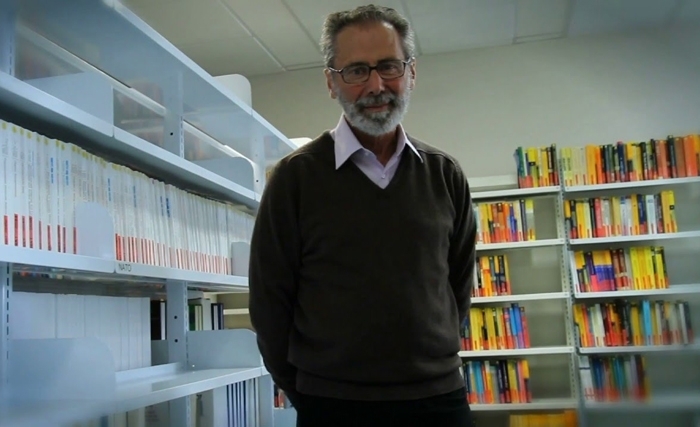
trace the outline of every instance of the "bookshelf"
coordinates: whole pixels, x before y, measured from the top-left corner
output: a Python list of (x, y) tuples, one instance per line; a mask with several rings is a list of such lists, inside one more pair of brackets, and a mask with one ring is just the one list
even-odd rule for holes
[[(644, 425), (688, 425), (700, 419), (700, 373), (697, 368), (700, 357), (696, 336), (700, 299), (700, 270), (697, 265), (700, 219), (697, 215), (700, 180), (696, 177), (658, 177), (634, 182), (579, 185), (570, 192), (565, 189), (567, 199), (604, 201), (614, 205), (611, 214), (601, 216), (604, 223), (614, 216), (612, 223), (621, 225), (622, 233), (603, 233), (570, 240), (575, 305), (580, 308), (576, 324), (578, 328), (591, 322), (594, 333), (578, 337), (580, 359), (583, 415), (587, 425), (612, 425), (624, 419)], [(580, 272), (587, 265), (600, 265), (605, 280), (591, 284)], [(596, 388), (594, 378), (618, 370), (627, 371), (608, 387)], [(630, 215), (616, 205), (621, 201), (633, 201), (631, 212), (636, 206), (639, 213)], [(622, 378), (639, 385), (627, 390), (619, 385)], [(580, 258), (583, 253), (591, 254), (591, 259), (585, 261)]]
[[(564, 147), (559, 153), (563, 214), (557, 219), (565, 226), (567, 266), (562, 280), (570, 283), (570, 311), (566, 321), (574, 340), (576, 356), (574, 360), (577, 404), (580, 426), (642, 425), (647, 426), (697, 425), (700, 420), (700, 354), (697, 340), (700, 282), (698, 232), (700, 228), (700, 179), (697, 167), (700, 162), (700, 136), (688, 135), (638, 142), (579, 147)], [(518, 175), (536, 175), (546, 161), (531, 152), (526, 168), (518, 158)], [(536, 187), (523, 189), (528, 192), (537, 191)]]
[(517, 176), (470, 178), (474, 209), (479, 219), (476, 270), (477, 284), (472, 296), (471, 314), (463, 329), (461, 357), (464, 363), (465, 380), (470, 396), (470, 404), (478, 424), (506, 426), (518, 420), (534, 420), (538, 417), (570, 417), (558, 419), (561, 425), (572, 425), (570, 415), (578, 406), (575, 336), (567, 324), (571, 303), (571, 289), (568, 282), (562, 279), (567, 271), (567, 238), (564, 227), (558, 219), (563, 213), (561, 185), (552, 181), (536, 188), (518, 188)]
[[(465, 377), (478, 394), (472, 405), (477, 420), (493, 425), (507, 425), (521, 414), (551, 413), (567, 409), (576, 410), (579, 426), (641, 425), (646, 426), (675, 426), (696, 425), (700, 420), (700, 348), (696, 339), (700, 309), (700, 247), (697, 242), (700, 235), (700, 178), (697, 166), (700, 162), (700, 137), (691, 135), (637, 143), (582, 147), (518, 149), (515, 154), (516, 175), (470, 179), (476, 213), (481, 217), (476, 255), (487, 262), (477, 266), (477, 286), (471, 303), (478, 316), (470, 318), (464, 332), (462, 357), (470, 370)], [(501, 384), (510, 375), (498, 366), (503, 361), (528, 361), (528, 367), (514, 376), (526, 378), (531, 401), (503, 402), (512, 387), (521, 392), (524, 384)], [(528, 324), (509, 324), (497, 308), (518, 306)], [(497, 340), (517, 334), (526, 329), (531, 345), (504, 345)], [(491, 382), (483, 375), (491, 369)], [(534, 223), (534, 236), (527, 235)], [(471, 365), (482, 362), (475, 371)], [(566, 356), (565, 363), (555, 357)], [(487, 202), (492, 209), (482, 210)], [(482, 342), (468, 342), (475, 337)]]
[[(273, 425), (273, 383), (263, 365), (252, 330), (214, 327), (191, 329), (190, 312), (193, 299), (202, 300), (202, 293), (221, 294), (247, 290), (247, 255), (252, 224), (264, 185), (266, 168), (296, 147), (256, 112), (117, 1), (106, 2), (83, 0), (63, 4), (42, 0), (4, 0), (0, 2), (0, 215), (3, 225), (0, 235), (0, 426), (175, 426)], [(151, 302), (166, 301), (166, 311), (159, 319), (167, 335), (153, 340)]]

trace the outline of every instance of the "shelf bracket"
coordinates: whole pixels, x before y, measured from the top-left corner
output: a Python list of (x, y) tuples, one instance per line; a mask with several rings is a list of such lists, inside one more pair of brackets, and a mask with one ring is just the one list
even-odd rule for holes
[[(189, 327), (188, 302), (188, 291), (186, 282), (180, 281), (169, 280), (166, 282), (167, 312), (167, 325), (168, 359), (169, 363), (181, 363), (185, 368), (189, 367), (188, 361), (187, 338)], [(188, 427), (190, 418), (190, 401), (189, 396), (169, 401), (169, 421), (168, 425), (172, 427)]]
[(184, 90), (183, 83), (183, 77), (181, 71), (169, 77), (167, 86), (163, 88), (164, 107), (166, 108), (165, 123), (164, 148), (180, 157), (185, 157), (184, 137), (183, 108), (183, 94)]
[(0, 71), (8, 74), (14, 77), (15, 71), (15, 53), (16, 39), (15, 35), (16, 31), (16, 7), (15, 0), (0, 0)]
[(250, 145), (251, 161), (255, 164), (254, 175), (254, 191), (260, 194), (262, 193), (266, 184), (266, 179), (267, 161), (265, 151), (265, 137), (260, 130), (253, 126), (253, 134), (250, 140)]
[(12, 265), (9, 263), (0, 262), (0, 400), (5, 392), (8, 381), (10, 349), (10, 301), (12, 294)]

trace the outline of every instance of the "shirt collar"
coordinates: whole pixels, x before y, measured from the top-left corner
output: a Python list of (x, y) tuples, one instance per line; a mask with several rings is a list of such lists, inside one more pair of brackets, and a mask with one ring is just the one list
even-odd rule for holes
[[(330, 132), (334, 139), (336, 169), (340, 168), (355, 152), (364, 149), (358, 140), (343, 115), (341, 117), (336, 127)], [(402, 126), (399, 123), (398, 130), (398, 138), (396, 152), (399, 156), (405, 147), (409, 147), (422, 162), (422, 158), (415, 147), (408, 138)]]

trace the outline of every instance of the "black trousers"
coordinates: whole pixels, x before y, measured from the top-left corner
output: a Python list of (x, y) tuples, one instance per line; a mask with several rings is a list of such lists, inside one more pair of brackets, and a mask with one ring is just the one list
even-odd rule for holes
[(474, 427), (469, 406), (466, 399), (466, 390), (462, 388), (453, 392), (433, 397), (421, 399), (404, 401), (365, 401), (343, 400), (298, 394), (296, 399), (297, 427), (455, 427)]

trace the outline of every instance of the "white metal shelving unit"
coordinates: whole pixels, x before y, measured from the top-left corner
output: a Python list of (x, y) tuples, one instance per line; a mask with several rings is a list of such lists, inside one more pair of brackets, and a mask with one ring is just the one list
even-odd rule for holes
[[(116, 220), (103, 209), (80, 205), (75, 213), (79, 253), (71, 254), (0, 244), (0, 427), (66, 425), (168, 402), (169, 427), (189, 426), (191, 411), (189, 396), (253, 379), (260, 380), (255, 403), (256, 425), (273, 426), (272, 382), (262, 363), (253, 332), (245, 330), (189, 331), (188, 288), (223, 292), (247, 289), (247, 276), (209, 273), (116, 260), (114, 237)], [(229, 203), (243, 212), (254, 213), (265, 185), (265, 168), (297, 147), (285, 136), (116, 0), (104, 1), (78, 0), (67, 3), (42, 0), (1, 0), (0, 5), (0, 118), (19, 126), (76, 145), (118, 164), (122, 164), (202, 197)], [(111, 352), (101, 340), (87, 338), (15, 339), (9, 314), (13, 312), (14, 278), (35, 274), (51, 277), (60, 286), (61, 278), (76, 277), (88, 283), (107, 282), (149, 286), (156, 282), (166, 290), (168, 304), (167, 341), (151, 343), (161, 360), (147, 368), (116, 370)]]
[(667, 269), (670, 285), (665, 289), (582, 292), (573, 288), (574, 267), (569, 266), (573, 302), (590, 304), (623, 300), (662, 300), (666, 301), (689, 300), (695, 342), (687, 345), (655, 345), (633, 346), (584, 347), (577, 343), (576, 352), (583, 358), (594, 356), (623, 356), (640, 355), (646, 358), (645, 367), (650, 384), (650, 395), (647, 399), (636, 401), (623, 400), (604, 402), (586, 399), (581, 388), (578, 392), (578, 409), (582, 427), (595, 426), (612, 426), (631, 423), (642, 426), (678, 426), (698, 422), (700, 418), (700, 350), (697, 339), (698, 322), (700, 302), (700, 271), (696, 262), (700, 253), (700, 247), (697, 242), (700, 235), (700, 218), (697, 214), (700, 204), (700, 177), (661, 179), (568, 187), (562, 187), (563, 198), (571, 199), (637, 194), (653, 194), (665, 190), (675, 191), (675, 210), (679, 231), (675, 233), (615, 236), (611, 237), (570, 239), (567, 235), (567, 251), (573, 251), (618, 248), (653, 245), (673, 248), (673, 254), (666, 254)]
[[(532, 404), (473, 404), (472, 409), (477, 412), (552, 411), (563, 409), (577, 409), (581, 426), (617, 425), (631, 414), (665, 414), (667, 422), (682, 423), (686, 414), (695, 420), (700, 419), (700, 350), (697, 344), (614, 347), (580, 347), (574, 330), (573, 307), (574, 303), (621, 300), (656, 299), (674, 300), (692, 298), (696, 302), (691, 308), (694, 331), (700, 330), (697, 318), (700, 272), (689, 255), (682, 260), (678, 257), (668, 261), (671, 279), (670, 288), (632, 291), (582, 292), (575, 290), (569, 252), (602, 248), (677, 244), (685, 254), (692, 254), (700, 249), (697, 244), (700, 233), (700, 217), (691, 215), (694, 206), (698, 213), (700, 178), (696, 177), (588, 186), (516, 189), (515, 177), (510, 183), (503, 177), (479, 179), (479, 190), (472, 193), (475, 202), (515, 199), (534, 197), (543, 198), (551, 197), (554, 201), (554, 212), (551, 219), (557, 224), (556, 236), (548, 235), (533, 241), (486, 244), (477, 244), (477, 252), (517, 254), (556, 248), (560, 253), (560, 270), (561, 292), (550, 288), (516, 292), (512, 295), (471, 298), (473, 306), (496, 305), (512, 303), (544, 303), (543, 309), (549, 311), (560, 300), (565, 306), (563, 319), (566, 331), (566, 346), (536, 346), (524, 349), (459, 352), (464, 359), (507, 357), (550, 357), (556, 354), (569, 355), (570, 398), (533, 399)], [(563, 204), (570, 198), (597, 197), (612, 194), (651, 193), (673, 188), (683, 194), (676, 197), (676, 214), (679, 219), (679, 232), (674, 233), (582, 239), (571, 239), (565, 228)], [(638, 354), (653, 358), (650, 369), (652, 395), (647, 401), (595, 402), (586, 401), (581, 386), (579, 357), (592, 356), (613, 356)], [(521, 258), (522, 262), (532, 262), (534, 255)], [(500, 188), (493, 190), (489, 188), (489, 180)], [(641, 421), (650, 426), (656, 426), (650, 419)], [(537, 311), (527, 310), (528, 317), (536, 315)], [(699, 378), (693, 387), (692, 378)], [(525, 280), (520, 276), (510, 280)], [(672, 388), (677, 383), (680, 388)]]
[(525, 307), (532, 347), (496, 350), (463, 351), (459, 353), (463, 360), (526, 359), (530, 366), (530, 384), (532, 388), (532, 403), (518, 403), (472, 404), (471, 408), (477, 414), (486, 412), (503, 417), (511, 413), (569, 410), (577, 408), (578, 377), (574, 363), (576, 357), (574, 337), (570, 325), (571, 292), (567, 278), (566, 235), (562, 225), (561, 186), (517, 188), (517, 180), (515, 176), (483, 178), (470, 180), (472, 191), (471, 195), (474, 203), (504, 202), (523, 199), (534, 199), (536, 240), (495, 243), (477, 243), (477, 256), (504, 255), (508, 257), (511, 280), (512, 295), (472, 297), (472, 307), (505, 306), (515, 303)]

